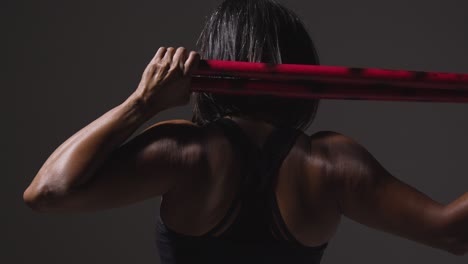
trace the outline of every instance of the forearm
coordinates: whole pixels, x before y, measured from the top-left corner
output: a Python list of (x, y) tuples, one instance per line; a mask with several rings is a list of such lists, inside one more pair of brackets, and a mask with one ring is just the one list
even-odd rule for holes
[(35, 197), (46, 194), (59, 194), (64, 193), (69, 189), (87, 182), (93, 175), (96, 170), (106, 159), (110, 154), (124, 142), (142, 125), (155, 113), (150, 114), (139, 102), (136, 96), (132, 95), (123, 103), (115, 107), (77, 132), (57, 148), (46, 161), (40, 169), (25, 193), (25, 197)]

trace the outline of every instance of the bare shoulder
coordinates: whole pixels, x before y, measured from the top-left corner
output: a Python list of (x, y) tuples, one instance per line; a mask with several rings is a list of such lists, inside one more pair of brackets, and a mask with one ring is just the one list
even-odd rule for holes
[(348, 136), (338, 132), (334, 131), (322, 130), (324, 131), (319, 131), (314, 133), (310, 135), (311, 143), (321, 143), (329, 145), (335, 143), (346, 143), (346, 142), (350, 143), (354, 141), (351, 137)]
[(361, 170), (365, 169), (362, 165), (373, 166), (378, 166), (378, 162), (361, 143), (349, 136), (335, 131), (320, 131), (310, 135), (311, 149), (315, 155), (321, 159), (316, 161), (321, 163), (324, 169), (326, 169), (329, 175), (346, 175), (346, 172), (356, 172), (353, 170)]
[(151, 125), (145, 129), (134, 138), (132, 146), (145, 146), (145, 153), (153, 157), (162, 155), (175, 162), (192, 166), (203, 160), (205, 155), (204, 142), (205, 135), (202, 127), (190, 121), (181, 119), (176, 119), (172, 120), (166, 120)]
[(188, 120), (182, 119), (174, 119), (172, 120), (165, 120), (154, 124), (145, 129), (144, 132), (149, 131), (153, 131), (157, 128), (163, 127), (167, 127), (168, 129), (172, 129), (176, 131), (180, 131), (183, 132), (184, 128), (189, 129), (198, 130), (202, 128), (198, 125)]
[[(308, 196), (312, 195), (311, 200), (316, 200), (318, 199), (331, 201), (335, 200), (334, 193), (336, 188), (337, 182), (336, 176), (334, 175), (337, 167), (337, 159), (341, 158), (346, 159), (345, 157), (338, 157), (340, 154), (341, 145), (347, 145), (352, 139), (340, 133), (332, 131), (319, 131), (310, 135), (302, 134), (298, 139), (295, 147), (292, 151), (291, 156), (300, 157), (304, 165), (304, 173), (300, 175), (301, 188), (305, 188), (301, 192)], [(326, 204), (333, 206), (331, 203)]]
[(448, 218), (443, 205), (432, 199), (427, 195), (393, 175), (361, 144), (356, 140), (348, 136), (336, 132), (324, 131), (312, 135), (312, 146), (316, 146), (322, 154), (322, 169), (324, 170), (331, 187), (330, 192), (334, 197), (341, 214), (353, 220), (366, 226), (412, 240), (433, 247), (451, 251), (455, 250), (452, 243), (446, 241), (454, 241), (453, 237), (448, 236), (446, 232), (447, 228)]
[(328, 175), (332, 172), (338, 160), (349, 158), (354, 154), (349, 152), (353, 152), (352, 148), (359, 148), (360, 144), (350, 137), (341, 133), (333, 131), (318, 131), (309, 136), (309, 146), (310, 148), (308, 158), (308, 164), (316, 167)]
[(315, 182), (318, 174), (320, 177), (320, 186), (330, 196), (329, 198), (335, 200), (336, 206), (341, 207), (340, 196), (344, 189), (354, 189), (363, 187), (363, 185), (372, 186), (378, 180), (386, 175), (385, 170), (375, 158), (356, 140), (351, 137), (341, 133), (333, 131), (318, 131), (309, 136), (310, 142), (310, 149), (306, 162), (308, 174)]
[(195, 144), (196, 142), (200, 142), (203, 138), (203, 127), (200, 126), (190, 121), (181, 119), (175, 119), (173, 120), (167, 120), (159, 122), (149, 126), (140, 133), (137, 137), (141, 137), (145, 140), (162, 140), (160, 139), (172, 140), (176, 143), (186, 143)]

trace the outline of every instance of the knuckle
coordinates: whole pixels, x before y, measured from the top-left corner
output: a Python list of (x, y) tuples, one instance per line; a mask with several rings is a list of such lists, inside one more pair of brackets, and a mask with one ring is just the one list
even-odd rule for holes
[(166, 69), (170, 67), (170, 63), (167, 61), (160, 61), (162, 62), (158, 62), (158, 66), (159, 68)]
[(145, 70), (144, 70), (143, 74), (149, 74), (154, 70), (155, 66), (154, 64), (149, 64)]
[(168, 71), (169, 74), (176, 74), (180, 72), (180, 68), (178, 67), (173, 67), (175, 66), (171, 67), (170, 67)]

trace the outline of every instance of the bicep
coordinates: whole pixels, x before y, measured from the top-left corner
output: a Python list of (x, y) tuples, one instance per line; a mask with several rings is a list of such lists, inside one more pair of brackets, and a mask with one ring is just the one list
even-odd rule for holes
[(331, 165), (329, 171), (334, 183), (338, 205), (343, 215), (355, 221), (370, 227), (415, 241), (437, 248), (445, 248), (444, 228), (446, 221), (445, 206), (435, 201), (420, 191), (392, 175), (361, 145), (349, 138), (341, 135), (336, 135), (329, 145), (330, 149)]
[(155, 197), (159, 196), (167, 192), (183, 178), (195, 174), (199, 170), (204, 168), (201, 149), (198, 144), (183, 141), (190, 141), (187, 139), (181, 140), (182, 134), (175, 131), (183, 128), (170, 124), (151, 127), (135, 137), (114, 151), (109, 157), (96, 171), (92, 178), (87, 182), (70, 190), (64, 195), (53, 200), (50, 207), (50, 211), (65, 212), (92, 211), (121, 207)]

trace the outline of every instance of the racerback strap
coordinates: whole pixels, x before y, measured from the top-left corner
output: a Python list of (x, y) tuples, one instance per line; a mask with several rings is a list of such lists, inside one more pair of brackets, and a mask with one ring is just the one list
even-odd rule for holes
[[(262, 148), (258, 148), (248, 137), (239, 125), (231, 119), (225, 118), (219, 118), (214, 121), (222, 127), (225, 134), (231, 142), (237, 153), (243, 161), (243, 172), (245, 177), (241, 191), (245, 198), (256, 198), (263, 195), (271, 189), (275, 178), (277, 172), (282, 163), (301, 131), (297, 129), (286, 127), (276, 127), (268, 136)], [(254, 199), (257, 201), (260, 199)]]

